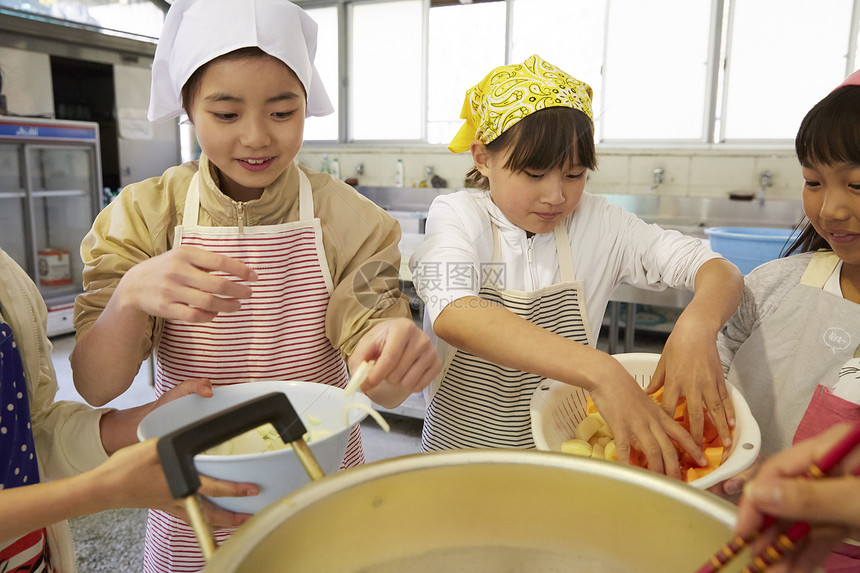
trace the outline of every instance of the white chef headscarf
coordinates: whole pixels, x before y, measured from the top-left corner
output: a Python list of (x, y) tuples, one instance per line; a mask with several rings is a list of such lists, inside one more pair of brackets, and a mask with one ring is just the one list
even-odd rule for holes
[(316, 53), (317, 25), (301, 8), (286, 0), (176, 0), (168, 11), (157, 47), (152, 68), (151, 96), (148, 117), (150, 121), (158, 121), (184, 115), (181, 99), (181, 89), (193, 73), (201, 66), (217, 57), (244, 47), (256, 47), (285, 63), (296, 75), (303, 85), (307, 96), (306, 116), (323, 116), (332, 112), (333, 108), (313, 63)]

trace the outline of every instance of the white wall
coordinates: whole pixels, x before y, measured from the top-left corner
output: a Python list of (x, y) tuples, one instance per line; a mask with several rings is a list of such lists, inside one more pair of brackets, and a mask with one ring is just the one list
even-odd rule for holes
[(7, 109), (10, 114), (21, 115), (45, 115), (53, 118), (54, 110), (53, 95), (51, 77), (50, 60), (48, 55), (4, 47), (0, 47), (0, 68), (3, 74), (3, 93), (7, 98)]
[(119, 128), (120, 183), (123, 187), (131, 183), (162, 174), (167, 168), (179, 163), (178, 125), (176, 121), (169, 121), (154, 123), (149, 122), (146, 117), (150, 96), (151, 69), (137, 66), (114, 65), (114, 77)]
[[(773, 199), (799, 199), (802, 178), (793, 148), (786, 145), (781, 147), (741, 148), (706, 146), (683, 148), (623, 148), (598, 146), (598, 170), (590, 175), (587, 190), (596, 193), (650, 193), (654, 168), (664, 169), (664, 183), (655, 191), (659, 194), (701, 197), (727, 197), (730, 192), (758, 192), (761, 171), (772, 171), (772, 186), (766, 189), (766, 197)], [(472, 166), (471, 156), (467, 153), (454, 155), (441, 145), (381, 146), (365, 146), (353, 144), (322, 146), (314, 144), (305, 144), (298, 159), (313, 169), (319, 170), (323, 153), (331, 159), (339, 158), (341, 178), (356, 177), (360, 185), (375, 186), (394, 186), (395, 162), (400, 157), (404, 162), (406, 187), (424, 178), (425, 168), (431, 165), (437, 174), (448, 181), (448, 188), (462, 187), (465, 174)], [(354, 166), (359, 163), (363, 165), (365, 175), (354, 175)]]
[[(116, 110), (119, 123), (119, 151), (121, 186), (160, 174), (167, 168), (179, 163), (179, 135), (177, 123), (172, 121), (152, 124), (145, 118), (149, 102), (151, 74), (149, 67), (113, 64)], [(54, 110), (50, 56), (46, 54), (4, 47), (0, 47), (0, 66), (3, 72), (3, 92), (7, 97), (7, 107), (10, 114), (26, 116), (41, 115), (53, 118)]]

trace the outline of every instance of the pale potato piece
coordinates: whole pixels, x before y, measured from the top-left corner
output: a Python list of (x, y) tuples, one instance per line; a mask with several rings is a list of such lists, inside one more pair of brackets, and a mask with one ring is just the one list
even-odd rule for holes
[(286, 446), (272, 425), (267, 423), (257, 428), (248, 431), (235, 437), (228, 441), (207, 450), (204, 453), (208, 455), (234, 455), (254, 453), (260, 453), (275, 449), (287, 447)]
[(577, 438), (588, 442), (596, 432), (602, 427), (601, 420), (593, 415), (589, 415), (580, 422), (575, 429), (575, 433)]
[(606, 437), (610, 439), (610, 440), (614, 440), (614, 434), (611, 429), (606, 423), (597, 430), (596, 435), (599, 437)]
[(592, 453), (592, 446), (586, 441), (578, 439), (572, 439), (562, 443), (561, 447), (561, 451), (565, 453), (589, 457)]
[(605, 458), (605, 450), (604, 446), (598, 443), (593, 444), (592, 457), (601, 458)]
[(606, 445), (613, 440), (613, 438), (608, 436), (601, 436), (596, 438), (596, 443), (605, 448)]
[(604, 452), (604, 458), (608, 460), (617, 461), (617, 453), (616, 446), (614, 441), (610, 441), (605, 447)]

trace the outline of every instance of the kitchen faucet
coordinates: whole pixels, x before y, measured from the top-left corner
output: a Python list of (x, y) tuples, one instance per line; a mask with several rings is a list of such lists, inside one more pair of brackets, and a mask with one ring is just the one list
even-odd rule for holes
[(765, 200), (765, 194), (766, 188), (772, 186), (772, 172), (769, 170), (763, 170), (760, 175), (760, 189), (758, 193), (758, 198), (760, 203), (763, 204)]
[(653, 174), (652, 184), (649, 188), (649, 192), (653, 192), (657, 190), (663, 182), (664, 176), (664, 169), (658, 167), (654, 169)]

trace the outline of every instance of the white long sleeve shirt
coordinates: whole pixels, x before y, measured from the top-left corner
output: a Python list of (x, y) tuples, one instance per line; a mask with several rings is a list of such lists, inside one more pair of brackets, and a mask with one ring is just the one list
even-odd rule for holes
[[(477, 296), (481, 286), (481, 269), (494, 273), (503, 272), (503, 288), (530, 292), (562, 281), (553, 232), (527, 237), (526, 232), (509, 221), (493, 202), (486, 191), (466, 190), (437, 197), (430, 207), (426, 224), (427, 239), (414, 253), (409, 263), (417, 293), (423, 299), (430, 326), (447, 305), (462, 297)], [(660, 290), (670, 287), (686, 287), (692, 291), (696, 272), (705, 261), (721, 256), (704, 246), (701, 240), (645, 222), (600, 196), (584, 193), (580, 202), (566, 221), (576, 278), (585, 282), (585, 301), (592, 340), (596, 340), (607, 304), (616, 287), (624, 283), (643, 289)], [(488, 266), (493, 256), (493, 223), (500, 230), (500, 265)]]

